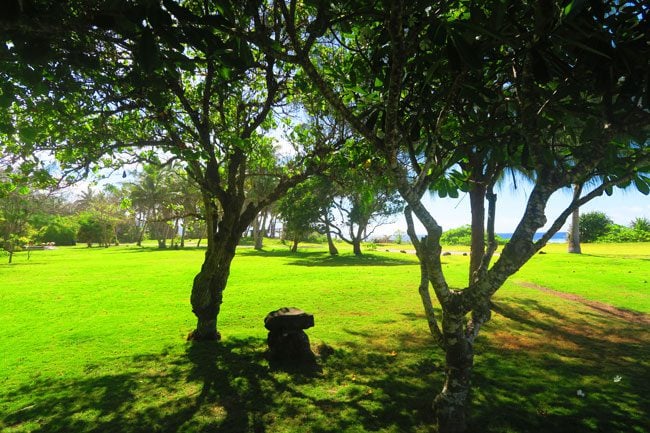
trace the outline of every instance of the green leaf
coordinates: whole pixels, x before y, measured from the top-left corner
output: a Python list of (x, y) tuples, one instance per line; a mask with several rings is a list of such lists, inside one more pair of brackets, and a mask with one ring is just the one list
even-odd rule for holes
[(613, 192), (613, 188), (610, 186), (608, 187), (606, 187), (605, 190), (604, 190), (607, 196), (612, 196)]
[(639, 191), (640, 192), (645, 195), (646, 195), (650, 194), (650, 187), (644, 180), (637, 176), (634, 180), (635, 185)]

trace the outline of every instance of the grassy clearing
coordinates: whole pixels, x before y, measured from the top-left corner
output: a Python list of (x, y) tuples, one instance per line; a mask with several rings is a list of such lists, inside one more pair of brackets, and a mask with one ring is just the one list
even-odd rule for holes
[[(203, 250), (160, 251), (130, 246), (102, 249), (70, 248), (33, 252), (31, 260), (18, 253), (15, 265), (0, 265), (0, 379), (0, 431), (8, 432), (430, 432), (429, 403), (442, 382), (442, 354), (431, 345), (417, 295), (419, 272), (414, 256), (377, 250), (358, 259), (347, 252), (331, 259), (320, 246), (305, 245), (297, 255), (276, 244), (264, 253), (242, 248), (234, 263), (219, 323), (225, 340), (219, 345), (185, 343), (184, 338), (195, 323), (189, 307), (189, 288), (202, 260)], [(647, 284), (638, 281), (650, 255), (650, 243), (630, 252), (615, 246), (580, 257), (566, 254), (552, 245), (497, 294), (493, 318), (478, 341), (473, 418), (478, 430), (490, 432), (557, 432), (647, 431), (650, 399), (650, 342), (647, 325), (626, 321), (589, 307), (516, 284), (527, 281), (642, 312), (650, 310)], [(322, 371), (284, 371), (272, 368), (265, 358), (265, 335), (262, 320), (268, 311), (282, 306), (297, 306), (315, 314), (316, 326), (308, 331)], [(467, 256), (445, 256), (445, 265), (453, 285), (461, 286), (466, 278)], [(626, 295), (611, 296), (610, 280)], [(572, 280), (554, 278), (558, 269)], [(597, 274), (587, 271), (603, 263)]]

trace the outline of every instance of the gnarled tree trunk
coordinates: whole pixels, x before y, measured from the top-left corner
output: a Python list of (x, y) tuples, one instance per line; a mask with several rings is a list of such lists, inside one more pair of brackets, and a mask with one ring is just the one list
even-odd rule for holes
[(223, 292), (226, 286), (229, 275), (231, 263), (234, 257), (237, 241), (230, 238), (225, 239), (216, 239), (212, 242), (212, 246), (208, 248), (201, 270), (194, 279), (191, 298), (192, 310), (197, 317), (197, 327), (190, 335), (189, 339), (198, 340), (220, 340), (220, 334), (217, 328), (217, 320), (223, 297)]
[(190, 333), (187, 339), (196, 340), (220, 340), (217, 324), (217, 320), (230, 271), (230, 267), (236, 252), (236, 248), (244, 230), (250, 221), (244, 221), (248, 218), (241, 214), (241, 207), (234, 203), (232, 207), (224, 207), (224, 214), (221, 216), (209, 197), (203, 197), (206, 209), (206, 220), (208, 228), (208, 245), (203, 264), (200, 271), (194, 278), (191, 297), (192, 312), (197, 316), (197, 325), (195, 330)]
[(473, 365), (473, 345), (464, 334), (464, 320), (462, 314), (444, 314), (442, 322), (442, 329), (445, 340), (445, 380), (443, 390), (434, 398), (433, 408), (440, 433), (460, 433), (466, 431), (469, 417), (471, 376)]

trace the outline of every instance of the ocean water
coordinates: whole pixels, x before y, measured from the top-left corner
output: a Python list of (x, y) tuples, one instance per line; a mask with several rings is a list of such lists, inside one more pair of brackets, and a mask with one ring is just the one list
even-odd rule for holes
[[(567, 241), (567, 232), (556, 232), (553, 236), (549, 241), (549, 243), (563, 243)], [(495, 233), (505, 239), (509, 239), (512, 237), (513, 233)], [(545, 233), (543, 232), (539, 232), (535, 234), (534, 239), (536, 241), (540, 239)]]
[[(563, 243), (567, 242), (567, 232), (557, 232), (549, 241), (549, 243)], [(496, 235), (508, 240), (512, 237), (513, 233), (512, 232), (508, 233), (496, 233)], [(534, 241), (539, 240), (544, 234), (544, 232), (537, 232), (534, 237)], [(410, 240), (407, 234), (402, 234), (402, 242), (409, 242)], [(395, 240), (395, 236), (391, 236), (391, 240)], [(424, 234), (421, 234), (420, 237), (424, 236)]]

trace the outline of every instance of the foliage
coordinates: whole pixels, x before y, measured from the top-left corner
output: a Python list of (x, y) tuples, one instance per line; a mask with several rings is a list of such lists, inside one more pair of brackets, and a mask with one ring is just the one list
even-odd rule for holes
[(650, 241), (650, 222), (644, 218), (637, 218), (630, 223), (630, 227), (614, 224), (612, 220), (603, 212), (595, 211), (580, 215), (580, 232), (581, 239), (586, 238), (585, 242), (619, 243), (624, 242), (645, 242)]
[(650, 232), (650, 219), (642, 217), (638, 217), (633, 220), (630, 224), (630, 226), (633, 230), (643, 232)]
[(116, 241), (115, 232), (115, 221), (97, 212), (84, 212), (79, 217), (78, 222), (79, 228), (77, 234), (77, 240), (86, 243), (88, 247), (91, 247), (94, 242), (102, 246), (108, 247), (111, 243)]
[(299, 242), (307, 240), (310, 235), (316, 231), (322, 215), (329, 203), (326, 198), (328, 192), (324, 187), (323, 179), (314, 178), (306, 182), (301, 183), (288, 191), (284, 198), (279, 201), (278, 206), (278, 210), (284, 222), (284, 229), (283, 234), (286, 239), (291, 239), (294, 243), (294, 251)]
[[(472, 230), (470, 225), (466, 225), (445, 231), (441, 236), (440, 240), (441, 244), (446, 245), (463, 245), (467, 246), (471, 245), (472, 241)], [(505, 244), (507, 240), (499, 236), (495, 236), (497, 243), (501, 245)]]
[(595, 241), (600, 237), (606, 234), (609, 227), (614, 223), (605, 213), (598, 211), (594, 211), (581, 214), (579, 223), (580, 231), (580, 237), (581, 241), (586, 243)]
[(645, 242), (650, 241), (650, 232), (615, 224), (609, 224), (607, 227), (605, 232), (592, 241), (595, 242), (612, 243), (631, 242)]
[[(421, 276), (418, 287), (431, 335), (447, 355), (445, 386), (433, 402), (439, 432), (466, 432), (475, 341), (482, 326), (491, 319), (491, 299), (500, 287), (545, 245), (551, 236), (561, 228), (572, 211), (602, 193), (612, 194), (613, 187), (633, 182), (641, 192), (648, 192), (648, 114), (647, 35), (640, 28), (646, 14), (641, 4), (613, 4), (609, 2), (572, 2), (566, 8), (541, 6), (535, 2), (449, 2), (433, 5), (425, 2), (351, 3), (328, 6), (320, 2), (316, 10), (301, 11), (281, 0), (279, 6), (288, 36), (283, 55), (294, 59), (335, 113), (346, 121), (382, 159), (381, 170), (406, 201), (408, 232), (420, 258)], [(432, 186), (445, 195), (454, 195), (465, 187), (470, 194), (474, 249), (466, 287), (449, 284), (440, 254), (441, 228), (433, 214), (423, 205), (422, 196)], [(530, 173), (535, 182), (524, 213), (512, 237), (499, 256), (495, 258), (494, 225), (496, 198), (491, 187), (506, 167), (520, 167)], [(553, 192), (574, 184), (583, 185), (591, 180), (598, 185), (591, 191), (578, 191), (539, 241), (534, 234), (547, 223), (546, 206)], [(422, 240), (416, 239), (415, 218), (425, 227), (426, 235)], [(449, 184), (455, 166), (460, 165), (459, 183)], [(484, 248), (483, 229), (487, 227), (489, 243)]]
[(43, 242), (47, 243), (52, 242), (59, 246), (68, 246), (75, 245), (79, 228), (77, 221), (73, 217), (55, 216), (48, 223), (39, 230), (37, 237), (37, 242)]

